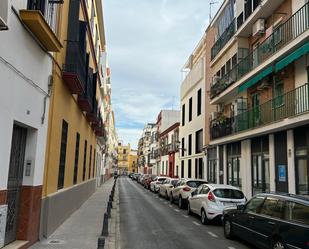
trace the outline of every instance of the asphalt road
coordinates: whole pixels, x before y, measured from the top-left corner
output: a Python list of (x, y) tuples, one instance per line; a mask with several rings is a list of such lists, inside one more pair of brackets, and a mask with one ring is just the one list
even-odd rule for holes
[(241, 241), (233, 241), (225, 239), (222, 226), (218, 223), (205, 226), (201, 224), (199, 217), (195, 216), (187, 216), (185, 209), (180, 211), (176, 205), (172, 205), (167, 201), (150, 192), (134, 181), (125, 177), (119, 178), (120, 202), (120, 225), (121, 249), (234, 249), (255, 248)]

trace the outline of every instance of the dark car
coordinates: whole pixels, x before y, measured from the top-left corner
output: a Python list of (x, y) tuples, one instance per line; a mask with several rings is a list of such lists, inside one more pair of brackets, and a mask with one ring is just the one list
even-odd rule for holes
[(144, 187), (147, 189), (150, 189), (150, 183), (157, 177), (155, 175), (151, 175), (148, 177), (147, 178), (144, 183)]
[(226, 238), (231, 239), (236, 236), (241, 238), (255, 245), (260, 248), (287, 249), (289, 248), (297, 249), (295, 248), (309, 249), (309, 198), (300, 196), (285, 194), (258, 194), (244, 205), (239, 205), (235, 208), (228, 208), (224, 210), (223, 217), (224, 233)]

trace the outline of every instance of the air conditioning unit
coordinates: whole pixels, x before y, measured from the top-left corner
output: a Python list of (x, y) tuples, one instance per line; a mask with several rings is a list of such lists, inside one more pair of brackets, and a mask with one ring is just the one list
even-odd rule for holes
[(1, 0), (0, 3), (0, 31), (2, 30), (6, 30), (8, 29), (9, 13), (10, 1), (12, 0)]
[(211, 116), (210, 114), (211, 120), (216, 120), (218, 116), (218, 112), (211, 112)]
[(252, 32), (253, 36), (259, 36), (261, 34), (265, 33), (265, 19), (258, 19), (253, 25), (253, 27)]
[(263, 80), (260, 85), (257, 86), (257, 90), (261, 90), (260, 91), (265, 89), (269, 89), (271, 87), (272, 83), (271, 82), (267, 80)]

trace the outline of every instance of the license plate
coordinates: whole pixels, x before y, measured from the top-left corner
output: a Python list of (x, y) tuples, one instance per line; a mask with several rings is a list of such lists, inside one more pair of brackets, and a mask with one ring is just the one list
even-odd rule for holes
[(226, 206), (236, 206), (236, 203), (224, 202), (223, 201), (223, 205)]

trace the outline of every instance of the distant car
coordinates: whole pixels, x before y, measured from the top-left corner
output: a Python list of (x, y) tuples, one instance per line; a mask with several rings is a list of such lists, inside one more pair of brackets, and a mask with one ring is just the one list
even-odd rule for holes
[(156, 177), (155, 175), (151, 175), (145, 180), (144, 185), (144, 186), (146, 189), (150, 189), (150, 182), (151, 184), (152, 180), (153, 182)]
[(185, 208), (187, 204), (187, 201), (192, 192), (202, 184), (204, 184), (208, 182), (206, 180), (198, 179), (182, 179), (178, 181), (176, 185), (172, 190), (170, 196), (170, 201), (172, 204), (175, 200), (176, 201), (178, 202), (178, 207), (181, 209)]
[(223, 220), (225, 237), (230, 239), (236, 236), (241, 238), (251, 243), (260, 248), (285, 249), (291, 248), (292, 249), (296, 248), (309, 249), (309, 197), (292, 195), (274, 194), (265, 194), (256, 195), (244, 205), (239, 205), (236, 207), (224, 209)]
[(200, 215), (202, 224), (208, 224), (210, 220), (217, 219), (221, 219), (224, 209), (231, 206), (235, 207), (239, 204), (245, 204), (246, 200), (244, 195), (242, 191), (237, 188), (233, 186), (220, 184), (202, 184), (192, 193), (188, 200), (188, 207), (187, 205), (188, 214), (193, 213)]
[(150, 184), (150, 190), (156, 193), (159, 191), (159, 185), (163, 184), (161, 183), (165, 181), (167, 177), (156, 177)]
[(140, 175), (140, 173), (135, 173), (132, 178), (132, 180), (138, 181), (137, 180)]
[(168, 178), (160, 185), (159, 190), (159, 195), (167, 199), (169, 199), (172, 188), (174, 188), (179, 180), (180, 179), (172, 178)]

